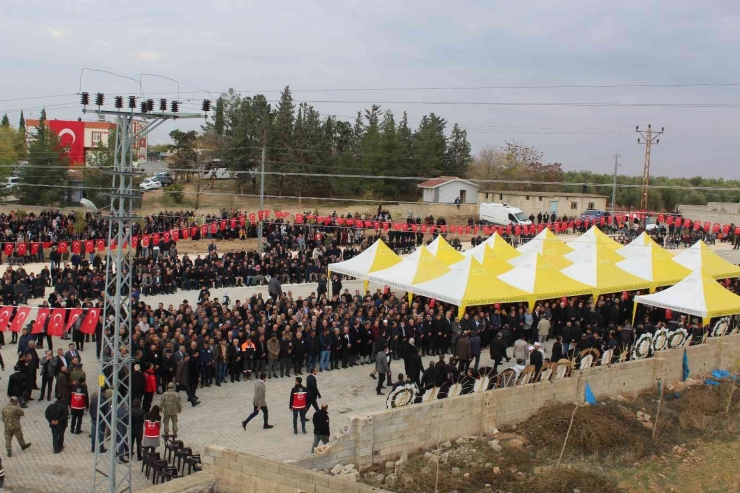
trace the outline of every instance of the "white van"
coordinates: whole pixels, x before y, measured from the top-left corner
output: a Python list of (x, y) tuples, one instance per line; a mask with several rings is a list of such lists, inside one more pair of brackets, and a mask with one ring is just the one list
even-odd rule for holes
[(505, 203), (481, 203), (479, 206), (479, 219), (496, 226), (507, 226), (512, 224), (517, 225), (530, 225), (532, 224), (522, 210), (516, 207), (512, 207)]

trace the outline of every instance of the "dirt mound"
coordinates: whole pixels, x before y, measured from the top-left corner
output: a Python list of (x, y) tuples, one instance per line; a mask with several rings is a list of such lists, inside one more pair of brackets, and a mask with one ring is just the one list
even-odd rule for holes
[(618, 493), (622, 491), (616, 485), (614, 481), (604, 476), (591, 472), (578, 469), (565, 469), (561, 468), (511, 485), (507, 485), (507, 491), (514, 493), (572, 493), (576, 491), (583, 493)]
[[(616, 403), (596, 406), (581, 406), (576, 412), (566, 451), (570, 455), (598, 457), (617, 456), (623, 452), (629, 452), (625, 460), (631, 461), (637, 458), (643, 457), (649, 453), (651, 432), (635, 419), (628, 419)], [(519, 427), (518, 431), (528, 438), (530, 442), (552, 453), (559, 452), (563, 444), (570, 422), (574, 406), (557, 404), (547, 408), (527, 421), (526, 425)]]

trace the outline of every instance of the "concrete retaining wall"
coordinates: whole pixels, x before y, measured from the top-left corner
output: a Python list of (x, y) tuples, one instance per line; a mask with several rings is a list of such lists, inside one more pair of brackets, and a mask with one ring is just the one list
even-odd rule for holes
[[(683, 373), (683, 348), (658, 352), (657, 357), (573, 372), (570, 378), (518, 387), (490, 391), (353, 417), (349, 430), (335, 442), (330, 443), (318, 454), (298, 462), (297, 465), (310, 469), (328, 469), (339, 463), (353, 463), (362, 471), (373, 465), (395, 459), (404, 449), (410, 452), (435, 446), (438, 441), (454, 440), (461, 436), (487, 434), (494, 428), (523, 422), (551, 402), (569, 403), (583, 402), (587, 382), (597, 398), (642, 391), (656, 386), (659, 379), (668, 384), (680, 381)], [(717, 369), (732, 369), (740, 364), (740, 335), (709, 339), (706, 344), (687, 348), (691, 376)]]

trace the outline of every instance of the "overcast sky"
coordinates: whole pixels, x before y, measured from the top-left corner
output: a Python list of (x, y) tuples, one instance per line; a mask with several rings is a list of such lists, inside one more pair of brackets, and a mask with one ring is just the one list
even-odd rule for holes
[[(635, 125), (667, 128), (659, 146), (653, 149), (652, 174), (740, 178), (737, 108), (514, 106), (429, 103), (667, 103), (740, 105), (740, 86), (713, 87), (469, 89), (482, 86), (516, 86), (740, 83), (737, 49), (740, 42), (740, 1), (603, 1), (571, 0), (511, 2), (397, 1), (290, 1), (272, 2), (168, 0), (119, 2), (84, 0), (3, 0), (0, 12), (0, 68), (0, 113), (7, 111), (15, 125), (22, 107), (28, 117), (36, 117), (44, 104), (51, 119), (82, 117), (77, 96), (83, 66), (131, 76), (136, 82), (100, 73), (84, 72), (81, 90), (108, 94), (138, 93), (140, 73), (155, 73), (180, 81), (180, 98), (201, 100), (208, 95), (194, 90), (209, 90), (214, 97), (231, 87), (250, 95), (261, 90), (269, 99), (277, 99), (280, 89), (289, 83), (297, 101), (311, 101), (322, 114), (349, 118), (376, 101), (399, 116), (405, 109), (413, 123), (432, 111), (466, 128), (475, 153), (486, 145), (499, 146), (511, 139), (542, 149), (546, 160), (562, 162), (565, 168), (612, 173), (615, 153), (621, 154), (622, 174), (641, 174), (645, 148), (637, 144)], [(161, 78), (143, 76), (144, 90), (149, 97), (176, 97), (177, 84)], [(383, 89), (426, 87), (469, 88), (420, 91), (395, 90), (307, 92), (300, 89)], [(166, 123), (151, 139), (163, 143), (176, 124)], [(11, 101), (7, 99), (68, 94), (64, 97)]]

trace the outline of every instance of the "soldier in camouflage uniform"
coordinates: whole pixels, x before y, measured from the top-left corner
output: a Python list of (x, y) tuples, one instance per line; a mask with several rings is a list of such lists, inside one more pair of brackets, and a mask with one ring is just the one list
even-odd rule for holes
[(24, 450), (31, 446), (31, 443), (26, 443), (23, 434), (20, 419), (24, 415), (24, 411), (19, 406), (16, 397), (11, 397), (9, 403), (2, 411), (2, 419), (4, 423), (6, 447), (8, 457), (12, 457), (12, 441), (13, 437), (16, 437), (20, 445), (22, 450)]
[(169, 435), (169, 423), (172, 421), (173, 435), (177, 436), (178, 428), (178, 414), (182, 412), (182, 408), (181, 397), (179, 393), (175, 392), (175, 384), (171, 382), (168, 385), (167, 391), (162, 396), (160, 407), (162, 411), (164, 426), (164, 435)]

